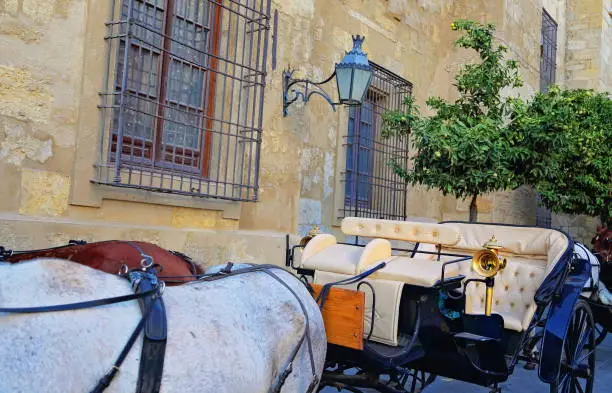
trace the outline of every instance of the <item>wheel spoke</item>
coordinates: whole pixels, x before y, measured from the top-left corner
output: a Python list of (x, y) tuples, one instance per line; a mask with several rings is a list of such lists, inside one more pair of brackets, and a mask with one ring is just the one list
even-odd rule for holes
[(415, 392), (416, 391), (417, 377), (418, 372), (414, 372), (412, 375), (412, 381), (411, 388), (411, 392)]
[(580, 326), (579, 321), (580, 317), (581, 319), (581, 314), (580, 310), (577, 310), (572, 319), (571, 331), (572, 333), (576, 333)]
[[(576, 346), (574, 359), (575, 357), (576, 359), (585, 348), (587, 343), (587, 341), (591, 341), (592, 335), (592, 330), (590, 326), (586, 326), (581, 333), (579, 340), (577, 340), (577, 344)], [(590, 350), (590, 346), (589, 344), (589, 348)]]
[(586, 324), (585, 325), (587, 314), (583, 310), (579, 309), (576, 313), (574, 317), (574, 325), (571, 333), (573, 337), (570, 348), (575, 348), (577, 345), (582, 335), (583, 330)]
[[(570, 336), (564, 341), (563, 348), (563, 353), (565, 354), (566, 360), (568, 364), (571, 363), (571, 354), (572, 354), (570, 342)], [(568, 331), (568, 337), (569, 335), (569, 333)]]
[(606, 336), (608, 332), (607, 329), (602, 326), (603, 325), (596, 324), (596, 340), (595, 344), (598, 345), (602, 343)]
[(567, 327), (565, 338), (563, 341), (561, 352), (559, 373), (557, 379), (557, 383), (551, 386), (551, 392), (560, 393), (592, 393), (594, 373), (594, 364), (596, 341), (600, 336), (599, 328), (594, 323), (593, 316), (588, 304), (583, 300), (578, 300), (575, 305)]
[(595, 350), (596, 349), (592, 349), (589, 351), (576, 362), (577, 365), (579, 365), (593, 354), (594, 354)]
[(569, 384), (568, 382), (570, 378), (569, 379), (569, 374), (564, 374), (562, 378), (560, 378), (559, 385), (560, 391), (564, 393), (567, 393), (569, 389)]
[(585, 391), (580, 384), (580, 383), (576, 378), (575, 380), (574, 379), (575, 383), (575, 384), (579, 393), (585, 393)]
[(570, 393), (577, 393), (576, 384), (576, 382), (574, 378), (570, 378)]

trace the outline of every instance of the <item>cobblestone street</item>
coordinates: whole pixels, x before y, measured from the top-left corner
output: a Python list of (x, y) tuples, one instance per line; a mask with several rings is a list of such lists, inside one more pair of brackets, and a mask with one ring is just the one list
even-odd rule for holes
[[(537, 374), (537, 370), (531, 371), (525, 370), (522, 366), (518, 366), (509, 380), (502, 384), (502, 393), (549, 393), (549, 387), (538, 379)], [(597, 366), (593, 393), (608, 393), (612, 384), (612, 337), (609, 336), (598, 348), (596, 359)], [(435, 383), (426, 389), (423, 393), (489, 393), (488, 389), (446, 378), (438, 377)], [(325, 388), (321, 393), (330, 393), (337, 392), (337, 389)], [(375, 393), (375, 391), (368, 391), (368, 393)]]

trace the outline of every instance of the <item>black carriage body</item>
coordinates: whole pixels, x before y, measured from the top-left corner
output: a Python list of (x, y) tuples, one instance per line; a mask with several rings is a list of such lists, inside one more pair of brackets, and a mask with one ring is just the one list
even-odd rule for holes
[[(366, 371), (382, 373), (391, 372), (398, 368), (413, 369), (485, 386), (505, 381), (512, 370), (507, 365), (512, 364), (520, 349), (524, 335), (519, 333), (503, 329), (503, 318), (496, 314), (490, 316), (462, 314), (464, 299), (446, 299), (444, 314), (440, 309), (440, 288), (424, 288), (406, 285), (403, 290), (400, 309), (399, 331), (404, 345), (393, 347), (373, 342), (365, 342), (363, 352), (331, 344), (328, 348), (327, 360), (334, 362), (347, 362)], [(455, 319), (444, 316), (457, 311), (460, 316)], [(474, 341), (456, 336), (467, 332)], [(477, 342), (478, 337), (487, 341)], [(411, 340), (416, 332), (416, 340)]]
[[(590, 262), (577, 258), (573, 251), (574, 245), (568, 235), (568, 245), (559, 261), (547, 275), (537, 291), (534, 298), (537, 308), (528, 329), (521, 332), (505, 329), (503, 317), (499, 314), (485, 315), (466, 314), (463, 282), (464, 277), (441, 278), (436, 286), (428, 288), (406, 284), (403, 288), (400, 305), (399, 324), (400, 346), (394, 347), (366, 340), (362, 351), (329, 344), (327, 358), (328, 369), (323, 376), (322, 383), (334, 386), (344, 385), (375, 388), (382, 392), (404, 392), (409, 390), (393, 389), (376, 382), (372, 377), (384, 374), (391, 375), (401, 370), (418, 370), (483, 386), (494, 386), (508, 379), (517, 363), (522, 359), (534, 367), (538, 364), (540, 380), (553, 385), (560, 378), (563, 349), (575, 306), (581, 296), (584, 287), (590, 276)], [(346, 375), (343, 371), (353, 366), (361, 371), (353, 376)], [(536, 357), (531, 354), (538, 343), (542, 352)], [(288, 267), (292, 264), (293, 250), (288, 255)], [(300, 269), (300, 274), (311, 275), (313, 271)], [(400, 250), (414, 254), (417, 250), (418, 243), (413, 250)], [(454, 255), (437, 251), (439, 255)]]

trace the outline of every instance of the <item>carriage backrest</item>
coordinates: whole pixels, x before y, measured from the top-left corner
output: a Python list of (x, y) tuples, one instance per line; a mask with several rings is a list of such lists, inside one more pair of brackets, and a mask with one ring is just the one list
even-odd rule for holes
[(392, 253), (390, 240), (399, 240), (409, 242), (436, 245), (454, 246), (460, 240), (460, 234), (458, 230), (448, 225), (420, 222), (400, 221), (352, 217), (343, 218), (341, 226), (342, 232), (346, 235), (373, 238), (365, 247), (342, 244), (337, 244), (335, 236), (328, 234), (320, 234), (311, 239), (305, 247), (301, 256), (301, 267), (308, 269), (325, 271), (344, 274), (357, 274), (371, 266), (391, 258)]
[(343, 234), (348, 235), (406, 241), (406, 242), (438, 244), (449, 246), (455, 245), (460, 239), (460, 232), (456, 229), (450, 226), (441, 224), (420, 222), (388, 220), (367, 218), (351, 217), (347, 217), (342, 220), (341, 227)]
[[(459, 242), (451, 247), (443, 247), (442, 251), (470, 254), (482, 249), (483, 244), (494, 235), (503, 247), (499, 254), (507, 260), (507, 267), (496, 275), (493, 304), (493, 312), (503, 316), (507, 328), (520, 331), (528, 327), (536, 308), (534, 296), (546, 276), (562, 258), (570, 243), (566, 235), (558, 231), (544, 228), (462, 223), (446, 223), (461, 233)], [(466, 295), (466, 312), (478, 314), (484, 313), (485, 289), (483, 284), (469, 285)], [(470, 263), (461, 263), (461, 273), (470, 278), (480, 278), (472, 269)]]
[(551, 270), (561, 257), (569, 244), (569, 240), (563, 233), (553, 229), (533, 227), (527, 227), (493, 224), (448, 223), (443, 225), (451, 226), (460, 233), (460, 239), (454, 246), (444, 246), (443, 249), (473, 253), (482, 249), (483, 245), (494, 235), (503, 247), (500, 251), (503, 255), (543, 261), (547, 274)]

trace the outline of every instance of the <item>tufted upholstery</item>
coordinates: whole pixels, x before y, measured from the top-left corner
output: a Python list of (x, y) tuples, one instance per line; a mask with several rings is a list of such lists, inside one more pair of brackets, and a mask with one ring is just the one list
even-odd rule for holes
[(451, 246), (456, 244), (459, 240), (460, 234), (455, 228), (450, 226), (437, 224), (418, 222), (375, 219), (365, 218), (347, 217), (342, 220), (341, 228), (344, 234), (358, 236), (399, 240), (411, 242), (421, 242)]
[[(518, 227), (480, 224), (465, 224), (449, 223), (444, 225), (454, 226), (461, 234), (461, 240), (452, 247), (443, 247), (443, 251), (470, 253), (482, 249), (482, 245), (494, 235), (503, 246), (500, 252), (501, 256), (507, 258), (507, 267), (496, 276), (494, 290), (492, 312), (500, 314), (504, 319), (505, 328), (517, 331), (522, 331), (528, 327), (536, 309), (534, 298), (535, 293), (546, 276), (560, 259), (569, 244), (567, 237), (560, 232), (551, 229)], [(485, 290), (484, 284), (473, 284), (469, 285), (466, 294), (466, 312), (472, 314), (484, 314)], [(462, 264), (459, 272), (470, 278), (480, 278), (471, 268), (471, 264)]]
[[(376, 294), (376, 309), (374, 327), (371, 338), (374, 341), (393, 346), (398, 346), (398, 326), (399, 310), (403, 286), (402, 282), (377, 279), (366, 279), (365, 281), (372, 285)], [(361, 290), (365, 293), (364, 336), (365, 338), (370, 331), (372, 306), (372, 295), (370, 290), (362, 286)], [(314, 283), (321, 285), (341, 280), (350, 277), (350, 275), (339, 274), (321, 271), (315, 271)], [(356, 290), (358, 284), (344, 285), (341, 287), (343, 288)]]
[(323, 234), (315, 236), (307, 245), (302, 254), (301, 267), (307, 269), (337, 273), (342, 274), (355, 275), (384, 260), (391, 258), (391, 245), (389, 241), (384, 239), (373, 239), (364, 247), (340, 244), (337, 244), (335, 238), (331, 235)]

